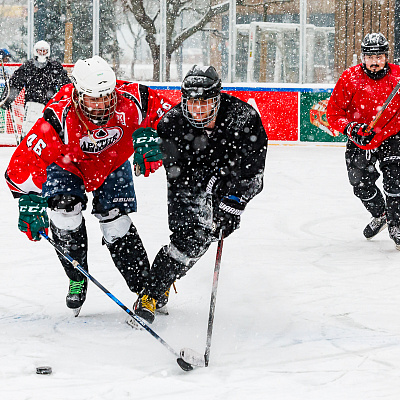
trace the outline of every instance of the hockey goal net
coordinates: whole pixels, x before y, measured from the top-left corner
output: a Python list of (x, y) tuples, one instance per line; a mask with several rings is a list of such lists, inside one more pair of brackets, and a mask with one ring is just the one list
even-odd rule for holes
[[(20, 137), (22, 130), (22, 124), (24, 116), (24, 98), (25, 90), (23, 89), (12, 104), (11, 110), (5, 110), (0, 107), (0, 147), (17, 146), (17, 138)], [(6, 75), (11, 76), (14, 71), (22, 65), (21, 63), (6, 63), (4, 64)], [(5, 80), (1, 72), (0, 81), (0, 93), (7, 89)], [(72, 64), (62, 64), (69, 74), (73, 66)]]
[[(0, 107), (0, 146), (15, 146), (17, 142), (16, 139), (21, 133), (22, 123), (24, 115), (24, 90), (22, 90), (13, 103), (11, 110), (5, 110)], [(12, 64), (8, 63), (4, 64), (6, 75), (11, 76), (12, 74), (21, 64)], [(0, 93), (7, 89), (6, 86), (6, 81), (1, 72), (0, 83)]]

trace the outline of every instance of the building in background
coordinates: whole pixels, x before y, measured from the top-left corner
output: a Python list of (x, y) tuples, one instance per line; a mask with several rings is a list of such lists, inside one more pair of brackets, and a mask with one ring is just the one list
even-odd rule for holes
[[(360, 61), (360, 43), (365, 34), (372, 31), (381, 31), (388, 39), (391, 45), (389, 57), (391, 62), (400, 60), (400, 0), (336, 0), (324, 2), (317, 0), (236, 0), (236, 59), (234, 75), (229, 73), (229, 11), (214, 15), (212, 21), (190, 36), (171, 56), (169, 81), (179, 82), (193, 63), (215, 65), (225, 82), (232, 75), (234, 82), (292, 83), (333, 84), (341, 73), (350, 66)], [(120, 76), (127, 79), (152, 80), (157, 52), (149, 51), (148, 34), (138, 23), (127, 5), (133, 4), (131, 0), (101, 0), (100, 5), (100, 54), (111, 62)], [(91, 56), (93, 31), (92, 16), (94, 0), (35, 0), (34, 25), (34, 41), (41, 39), (49, 41), (54, 49), (54, 56), (62, 62), (67, 43), (72, 46), (69, 50), (73, 63), (77, 58)], [(28, 3), (34, 0), (2, 0), (0, 7), (0, 31), (2, 39), (1, 45), (10, 49), (16, 61), (23, 61), (26, 56), (27, 40)], [(184, 11), (171, 22), (167, 19), (169, 33), (174, 37), (193, 26), (210, 7), (228, 2), (217, 0), (191, 0), (191, 8)], [(160, 29), (159, 0), (137, 0), (143, 3), (145, 12), (155, 21), (154, 44), (160, 45)], [(300, 17), (304, 13), (306, 22), (304, 51), (300, 54)], [(69, 41), (65, 32), (68, 19), (72, 35)], [(169, 11), (175, 3), (170, 0), (165, 0)]]

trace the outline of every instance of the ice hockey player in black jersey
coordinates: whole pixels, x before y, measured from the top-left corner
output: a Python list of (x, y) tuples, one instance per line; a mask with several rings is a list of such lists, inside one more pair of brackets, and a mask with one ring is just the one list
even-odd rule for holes
[(140, 295), (134, 306), (136, 314), (151, 323), (155, 317), (155, 310), (169, 300), (166, 296), (172, 283), (183, 276), (199, 259), (207, 250), (212, 242), (218, 239), (222, 229), (226, 238), (239, 227), (241, 216), (250, 200), (262, 190), (268, 139), (259, 115), (253, 107), (241, 100), (225, 93), (221, 93), (221, 81), (214, 67), (210, 66), (199, 67), (194, 65), (181, 83), (181, 102), (167, 113), (158, 124), (157, 132), (162, 141), (163, 163), (166, 171), (168, 184), (168, 219), (171, 232), (170, 243), (162, 247), (156, 256), (151, 268), (147, 289)]
[(34, 57), (21, 65), (13, 74), (10, 80), (10, 94), (6, 89), (3, 93), (1, 100), (5, 99), (8, 96), (2, 107), (7, 110), (19, 94), (24, 87), (25, 89), (25, 103), (24, 118), (22, 126), (22, 138), (26, 135), (41, 115), (44, 107), (63, 85), (70, 83), (67, 72), (58, 61), (50, 59), (50, 46), (46, 41), (40, 40), (34, 46)]

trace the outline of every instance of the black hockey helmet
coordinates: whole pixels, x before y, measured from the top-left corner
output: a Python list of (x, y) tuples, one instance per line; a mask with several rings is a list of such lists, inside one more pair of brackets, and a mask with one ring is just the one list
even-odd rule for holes
[[(194, 65), (185, 76), (181, 86), (182, 99), (181, 104), (183, 115), (189, 121), (191, 125), (197, 128), (205, 128), (215, 118), (218, 112), (220, 104), (221, 79), (213, 66), (200, 66)], [(198, 110), (204, 107), (204, 102), (205, 100), (209, 111), (206, 113), (196, 112), (192, 114), (189, 110)], [(191, 99), (189, 108), (188, 106), (188, 102)]]
[(381, 33), (368, 33), (364, 38), (361, 44), (361, 55), (376, 55), (383, 54), (388, 55), (389, 48), (389, 44), (385, 36)]
[(222, 88), (220, 79), (218, 74), (213, 66), (200, 66), (194, 65), (189, 71), (186, 75), (182, 83), (181, 88), (182, 96), (187, 98), (206, 99), (218, 96)]

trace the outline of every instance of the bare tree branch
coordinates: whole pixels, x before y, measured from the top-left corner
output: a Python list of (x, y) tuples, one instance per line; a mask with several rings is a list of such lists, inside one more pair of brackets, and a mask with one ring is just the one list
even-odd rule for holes
[(186, 40), (195, 33), (200, 30), (204, 28), (212, 19), (215, 15), (223, 13), (229, 11), (229, 1), (210, 7), (208, 10), (198, 22), (190, 27), (184, 30), (178, 35), (175, 37), (174, 41), (170, 44), (170, 48), (167, 47), (171, 54), (179, 48), (185, 40)]
[[(229, 11), (229, 0), (222, 3), (206, 8), (193, 6), (193, 0), (167, 0), (167, 23), (166, 38), (167, 46), (166, 50), (167, 64), (167, 80), (169, 80), (170, 74), (170, 62), (172, 55), (178, 48), (182, 46), (183, 42), (197, 32), (202, 30), (216, 15)], [(149, 46), (153, 62), (153, 80), (157, 80), (159, 75), (160, 67), (160, 47), (156, 40), (158, 31), (156, 25), (156, 21), (159, 17), (160, 9), (156, 12), (153, 18), (146, 11), (144, 3), (147, 0), (121, 0), (124, 11), (132, 13), (139, 24), (146, 32), (145, 39)], [(178, 34), (175, 33), (176, 20), (189, 11), (193, 14), (197, 14), (199, 17), (195, 23)]]

